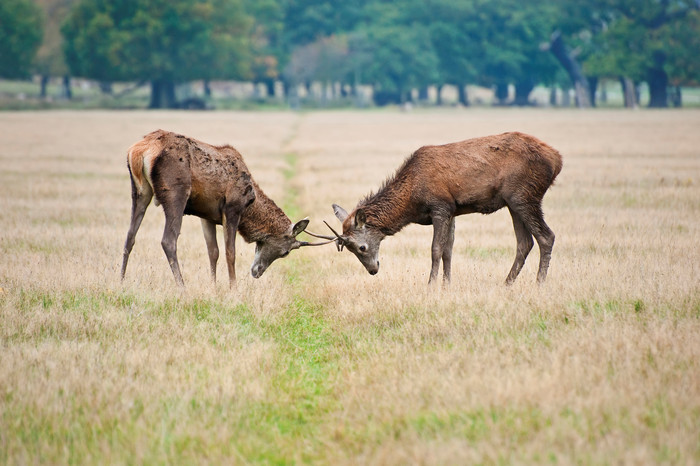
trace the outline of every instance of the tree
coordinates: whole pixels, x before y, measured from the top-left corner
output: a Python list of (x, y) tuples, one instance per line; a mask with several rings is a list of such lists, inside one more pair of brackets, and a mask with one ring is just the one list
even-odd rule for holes
[(647, 81), (650, 93), (649, 107), (667, 107), (668, 101), (669, 72), (677, 73), (697, 60), (697, 43), (693, 34), (693, 18), (700, 7), (700, 2), (645, 0), (563, 0), (563, 9), (572, 14), (559, 16), (567, 19), (568, 38), (574, 41), (574, 46), (585, 51), (579, 57), (585, 73), (590, 76), (604, 76), (619, 77), (627, 88), (634, 82)]
[(682, 102), (680, 91), (680, 86), (685, 85), (696, 86), (700, 85), (700, 54), (697, 53), (700, 48), (700, 11), (694, 11), (689, 14), (684, 23), (685, 27), (676, 29), (671, 32), (668, 37), (669, 42), (668, 47), (669, 53), (667, 67), (670, 84), (676, 88), (672, 100), (675, 106), (681, 106)]
[[(283, 5), (283, 27), (281, 35), (281, 45), (278, 49), (278, 61), (281, 69), (288, 70), (293, 69), (297, 66), (289, 61), (295, 58), (299, 58), (299, 48), (332, 37), (341, 38), (349, 36), (350, 32), (354, 32), (362, 24), (368, 22), (371, 15), (367, 5), (373, 0), (355, 0), (351, 1), (337, 0), (279, 0)], [(287, 72), (283, 74), (285, 88), (289, 88), (292, 84), (289, 80), (293, 75)], [(310, 51), (301, 52), (302, 56), (308, 57)]]
[(480, 39), (479, 30), (481, 25), (473, 19), (476, 13), (474, 2), (456, 2), (449, 0), (436, 0), (426, 13), (431, 15), (431, 21), (429, 27), (432, 44), (439, 62), (439, 88), (443, 84), (450, 84), (457, 87), (459, 102), (464, 105), (469, 105), (469, 101), (466, 91), (466, 83), (475, 83), (478, 73), (478, 63), (483, 61), (479, 45)]
[(252, 76), (254, 81), (264, 83), (267, 89), (267, 94), (271, 96), (274, 92), (274, 81), (280, 77), (280, 65), (284, 51), (283, 33), (284, 29), (284, 9), (280, 0), (245, 0), (245, 8), (247, 13), (251, 15), (254, 21), (251, 31), (251, 36), (250, 40), (253, 57), (251, 67)]
[(565, 43), (560, 30), (557, 30), (552, 34), (550, 43), (545, 46), (547, 47), (557, 59), (568, 75), (573, 85), (576, 96), (577, 107), (586, 108), (594, 104), (594, 100), (591, 95), (588, 78), (584, 75), (582, 67), (576, 56)]
[(552, 26), (553, 31), (547, 43), (543, 44), (543, 49), (549, 50), (559, 63), (568, 76), (570, 85), (574, 90), (576, 97), (576, 105), (583, 108), (596, 105), (596, 86), (601, 70), (590, 66), (590, 57), (603, 49), (602, 44), (599, 39), (601, 33), (610, 22), (609, 11), (603, 4), (606, 0), (559, 0), (555, 4), (554, 20)]
[(200, 79), (206, 80), (246, 78), (250, 76), (250, 58), (249, 30), (251, 23), (239, 0), (124, 0), (117, 2), (106, 0), (81, 0), (72, 11), (63, 29), (66, 40), (66, 59), (73, 74), (102, 81), (130, 80), (151, 82), (151, 108), (176, 107), (175, 84)]
[(371, 14), (366, 7), (368, 0), (356, 0), (352, 1), (340, 0), (286, 0), (284, 14), (284, 41), (288, 46), (289, 52), (298, 46), (313, 42), (323, 37), (327, 37), (350, 31), (354, 29)]
[(42, 39), (42, 23), (41, 10), (32, 2), (28, 0), (1, 0), (0, 5), (0, 77), (11, 79), (24, 78), (29, 76), (34, 57)]
[(481, 25), (479, 29), (479, 47), (482, 51), (477, 63), (479, 82), (484, 85), (490, 85), (496, 87), (496, 97), (499, 104), (506, 103), (508, 84), (514, 84), (516, 93), (514, 103), (518, 105), (529, 105), (529, 94), (539, 82), (553, 81), (558, 67), (552, 57), (541, 49), (541, 43), (547, 41), (551, 32), (555, 10), (548, 4), (534, 6), (514, 0), (479, 0), (476, 6), (474, 21)]
[(618, 18), (605, 33), (611, 45), (610, 51), (617, 56), (626, 56), (627, 60), (640, 61), (645, 79), (649, 87), (650, 96), (649, 107), (667, 107), (669, 79), (668, 73), (669, 59), (673, 53), (669, 46), (676, 32), (687, 28), (688, 16), (691, 11), (697, 11), (699, 7), (697, 3), (687, 2), (648, 0), (610, 0)]
[(433, 48), (428, 31), (424, 29), (399, 25), (393, 26), (378, 26), (368, 29), (366, 39), (372, 47), (366, 45), (361, 48), (372, 49), (371, 58), (364, 71), (363, 79), (373, 84), (376, 91), (384, 93), (395, 93), (401, 103), (410, 100), (410, 93), (412, 89), (434, 83), (438, 81), (438, 59)]
[(374, 86), (375, 103), (382, 105), (390, 102), (402, 103), (411, 99), (411, 90), (439, 82), (439, 62), (432, 43), (429, 30), (430, 19), (425, 16), (426, 6), (422, 0), (404, 0), (397, 2), (389, 0), (375, 0), (368, 3), (364, 10), (364, 18), (350, 36), (349, 56), (354, 81), (368, 83)]
[(36, 56), (34, 71), (41, 76), (41, 96), (46, 98), (46, 87), (50, 77), (55, 76), (60, 76), (64, 77), (63, 95), (67, 98), (71, 98), (71, 92), (69, 74), (63, 51), (64, 44), (60, 29), (61, 25), (66, 19), (75, 0), (34, 0), (43, 8), (44, 18), (44, 32), (43, 39)]

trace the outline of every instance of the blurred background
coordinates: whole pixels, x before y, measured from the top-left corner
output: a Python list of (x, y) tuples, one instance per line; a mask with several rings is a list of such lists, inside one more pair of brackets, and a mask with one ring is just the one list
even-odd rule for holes
[(1, 0), (0, 5), (0, 109), (67, 108), (172, 108), (207, 109), (368, 107), (389, 105), (414, 106), (460, 106), (663, 107), (700, 106), (700, 0), (563, 0), (549, 1), (481, 0)]

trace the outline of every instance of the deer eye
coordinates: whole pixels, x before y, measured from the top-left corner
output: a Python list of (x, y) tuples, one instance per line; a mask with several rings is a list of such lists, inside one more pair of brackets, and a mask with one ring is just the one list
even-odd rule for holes
[(359, 248), (359, 249), (361, 252), (365, 252), (366, 251), (366, 247), (365, 245), (361, 245)]

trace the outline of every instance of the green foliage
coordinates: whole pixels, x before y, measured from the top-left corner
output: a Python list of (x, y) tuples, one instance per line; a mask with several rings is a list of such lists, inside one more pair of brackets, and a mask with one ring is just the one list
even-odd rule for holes
[(365, 0), (358, 0), (350, 2), (341, 0), (307, 0), (305, 1), (286, 1), (282, 2), (285, 6), (285, 28), (284, 35), (286, 44), (290, 47), (303, 45), (313, 42), (322, 37), (326, 37), (336, 34), (353, 30), (367, 16), (366, 6), (369, 2)]
[(30, 0), (3, 0), (0, 4), (0, 77), (13, 79), (24, 78), (29, 75), (31, 65), (42, 39), (42, 21), (40, 9)]
[(279, 77), (279, 64), (283, 49), (284, 11), (280, 2), (276, 0), (245, 0), (245, 11), (255, 19), (251, 31), (250, 42), (253, 58), (251, 69), (254, 80), (271, 80)]
[(555, 31), (559, 31), (587, 77), (629, 78), (636, 83), (648, 81), (652, 94), (668, 86), (696, 85), (700, 80), (700, 5), (696, 2), (660, 2), (656, 0), (564, 0), (535, 4), (513, 0), (360, 0), (348, 3), (337, 0), (44, 0), (7, 0), (0, 5), (0, 77), (27, 77), (41, 34), (39, 5), (45, 10), (45, 39), (32, 70), (45, 75), (72, 75), (103, 81), (152, 81), (157, 100), (174, 98), (174, 83), (203, 79), (249, 79), (266, 83), (272, 92), (274, 80), (282, 79), (288, 85), (314, 82), (373, 85), (376, 91), (408, 99), (412, 88), (446, 84), (475, 84), (502, 89), (514, 83), (517, 103), (526, 103), (530, 90), (537, 84), (551, 85), (563, 81), (564, 71), (546, 47)]
[(650, 84), (651, 100), (659, 106), (665, 106), (665, 97), (653, 95), (660, 92), (664, 93), (668, 81), (678, 85), (697, 83), (700, 67), (700, 58), (697, 53), (700, 24), (698, 17), (700, 5), (695, 2), (659, 2), (655, 0), (588, 0), (584, 2), (565, 0), (561, 7), (574, 13), (570, 16), (577, 20), (563, 20), (562, 28), (567, 34), (571, 45), (581, 50), (580, 58), (587, 74), (594, 76), (627, 77), (637, 82), (646, 81)]
[(533, 85), (539, 82), (551, 82), (556, 70), (556, 64), (552, 57), (541, 49), (540, 45), (547, 41), (554, 27), (554, 19), (557, 12), (554, 7), (545, 5), (531, 6), (522, 5), (513, 0), (499, 0), (494, 2), (480, 1), (477, 7), (476, 17), (482, 26), (480, 35), (482, 54), (479, 70), (479, 81), (483, 84), (495, 84), (528, 82)]
[(372, 22), (367, 26), (359, 30), (353, 41), (353, 47), (360, 62), (355, 66), (362, 69), (362, 81), (373, 84), (383, 91), (397, 92), (404, 101), (411, 88), (429, 85), (439, 81), (439, 61), (431, 39), (429, 28), (420, 27), (421, 13), (420, 3), (410, 0), (398, 3), (379, 1), (370, 8)]
[(76, 0), (34, 0), (42, 8), (44, 17), (44, 29), (43, 40), (37, 54), (34, 67), (35, 72), (44, 76), (64, 76), (68, 74), (68, 70), (63, 53), (63, 37), (60, 30), (63, 23), (66, 19), (72, 6), (76, 3)]
[(479, 36), (480, 32), (477, 22), (469, 20), (475, 15), (476, 7), (473, 2), (465, 2), (457, 3), (447, 0), (440, 0), (431, 8), (433, 16), (430, 26), (430, 34), (434, 49), (438, 57), (441, 74), (441, 81), (445, 83), (456, 84), (475, 82), (478, 75), (478, 63), (481, 57), (480, 40)]
[(697, 51), (700, 50), (700, 11), (694, 11), (689, 13), (681, 27), (670, 28), (666, 37), (668, 49), (670, 53), (667, 64), (667, 69), (672, 85), (689, 85), (696, 86), (700, 85), (700, 56)]
[(68, 64), (73, 74), (102, 81), (129, 80), (161, 80), (179, 82), (197, 79), (233, 79), (249, 77), (251, 60), (249, 39), (250, 19), (244, 12), (242, 2), (235, 0), (127, 0), (116, 2), (101, 0), (82, 0), (75, 6), (63, 28), (66, 41), (65, 51)]

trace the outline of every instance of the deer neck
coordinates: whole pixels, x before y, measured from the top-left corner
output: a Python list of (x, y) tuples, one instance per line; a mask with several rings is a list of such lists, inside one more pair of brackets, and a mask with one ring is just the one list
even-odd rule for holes
[(410, 201), (410, 187), (405, 180), (395, 179), (389, 183), (382, 187), (377, 193), (366, 199), (360, 207), (364, 209), (367, 219), (367, 224), (377, 229), (385, 236), (389, 236), (393, 235), (410, 223), (414, 221)]
[(260, 241), (272, 236), (282, 236), (290, 229), (291, 221), (277, 205), (268, 197), (264, 193), (257, 185), (255, 185), (256, 195), (255, 201), (243, 211), (238, 227), (238, 230), (246, 242), (250, 243)]

